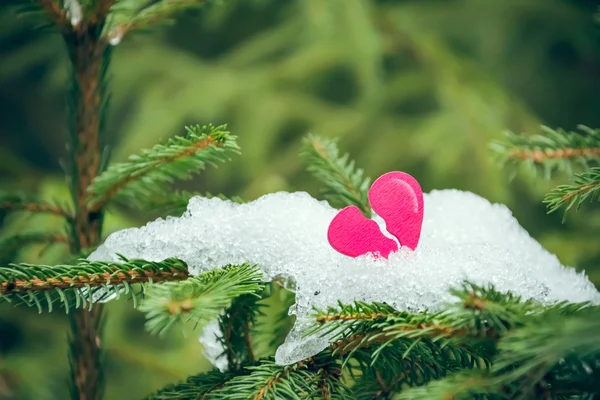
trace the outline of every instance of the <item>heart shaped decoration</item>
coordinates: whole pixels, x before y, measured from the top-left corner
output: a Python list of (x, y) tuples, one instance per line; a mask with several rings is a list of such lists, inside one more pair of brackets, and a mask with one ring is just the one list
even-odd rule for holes
[(373, 211), (385, 221), (387, 231), (398, 239), (400, 244), (413, 250), (417, 247), (420, 237), (424, 211), (422, 190), (416, 179), (404, 172), (390, 172), (383, 175), (374, 182), (369, 191), (368, 196)]
[(340, 211), (330, 223), (328, 231), (328, 239), (332, 247), (343, 254), (353, 257), (357, 257), (369, 253), (387, 258), (390, 252), (397, 251), (398, 247), (395, 241), (383, 235), (378, 224), (374, 221), (365, 217), (356, 206), (348, 206)]
[[(400, 245), (414, 250), (418, 244), (422, 226), (424, 206), (422, 190), (415, 178), (403, 172), (389, 172), (378, 178), (370, 188), (368, 196), (373, 211), (385, 221), (387, 231), (399, 240)], [(350, 206), (341, 210), (330, 223), (328, 231), (328, 239), (332, 247), (341, 253), (352, 257), (356, 257), (369, 253), (387, 258), (390, 253), (399, 250), (396, 242), (383, 235), (377, 223), (363, 216), (358, 208), (354, 206)]]

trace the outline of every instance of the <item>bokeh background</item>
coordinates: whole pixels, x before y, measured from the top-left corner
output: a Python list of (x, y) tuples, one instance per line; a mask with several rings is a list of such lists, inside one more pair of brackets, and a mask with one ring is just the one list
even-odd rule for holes
[[(309, 132), (338, 139), (372, 178), (390, 170), (406, 170), (418, 178), (425, 191), (438, 188), (463, 188), (509, 206), (524, 227), (565, 263), (587, 271), (597, 285), (600, 281), (600, 214), (588, 205), (562, 223), (562, 213), (548, 215), (541, 201), (545, 192), (568, 177), (558, 174), (548, 181), (524, 172), (509, 181), (510, 171), (501, 168), (489, 148), (490, 141), (501, 138), (503, 131), (538, 133), (540, 124), (573, 129), (579, 124), (600, 128), (600, 26), (594, 20), (600, 1), (573, 0), (223, 0), (211, 6), (177, 16), (173, 24), (147, 34), (130, 36), (115, 48), (111, 74), (112, 97), (107, 134), (115, 162), (166, 137), (183, 132), (184, 124), (228, 123), (244, 151), (229, 163), (208, 171), (182, 188), (235, 195), (251, 200), (269, 192), (303, 190), (319, 196), (319, 184), (305, 171), (299, 156), (302, 138)], [(66, 136), (65, 98), (67, 75), (65, 47), (57, 34), (32, 30), (34, 23), (26, 17), (16, 17), (12, 2), (3, 1), (0, 10), (0, 190), (23, 188), (53, 198), (67, 198), (67, 189), (58, 160), (64, 155)], [(144, 317), (123, 300), (108, 305), (105, 345), (107, 352), (107, 399), (138, 399), (163, 385), (209, 368), (202, 355), (196, 332), (176, 330), (164, 338), (153, 337), (143, 331)], [(66, 317), (60, 312), (38, 315), (37, 311), (0, 304), (0, 399), (66, 399), (68, 374)], [(2, 237), (18, 230), (54, 229), (57, 222), (50, 217), (0, 216)], [(107, 219), (105, 232), (142, 224), (151, 217), (113, 209)], [(59, 246), (42, 252), (36, 247), (7, 261), (59, 262), (65, 255)]]

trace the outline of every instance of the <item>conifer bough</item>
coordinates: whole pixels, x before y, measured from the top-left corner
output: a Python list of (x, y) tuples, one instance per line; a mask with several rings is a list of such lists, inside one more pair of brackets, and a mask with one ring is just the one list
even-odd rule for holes
[[(142, 260), (129, 260), (123, 259), (123, 263), (94, 262), (82, 260), (76, 265), (63, 265), (49, 266), (22, 264), (13, 264), (7, 267), (0, 268), (0, 303), (4, 301), (35, 306), (41, 311), (45, 303), (51, 312), (53, 302), (60, 301), (67, 311), (71, 305), (77, 308), (94, 303), (110, 294), (118, 294), (122, 286), (129, 292), (130, 286), (137, 283), (152, 282), (156, 283), (177, 280), (184, 280), (188, 278), (187, 264), (180, 260), (174, 259), (167, 259), (161, 262), (150, 262)], [(104, 295), (94, 298), (97, 289), (104, 289)]]
[[(162, 333), (180, 322), (191, 321), (200, 326), (216, 319), (220, 330), (218, 340), (227, 359), (227, 371), (209, 371), (158, 391), (148, 399), (360, 400), (375, 399), (592, 399), (600, 395), (600, 307), (587, 304), (562, 304), (547, 306), (487, 287), (467, 285), (452, 292), (458, 301), (440, 313), (398, 311), (386, 304), (358, 302), (316, 311), (310, 334), (330, 337), (329, 348), (307, 359), (286, 366), (275, 364), (271, 351), (256, 346), (258, 332), (274, 334), (273, 343), (282, 342), (287, 314), (277, 313), (276, 329), (259, 323), (269, 286), (255, 267), (244, 263), (189, 277), (186, 263), (173, 258), (158, 262), (122, 259), (120, 263), (87, 261), (55, 266), (15, 264), (0, 268), (0, 301), (50, 309), (57, 302), (66, 309), (89, 306), (90, 312), (79, 312), (70, 321), (71, 398), (75, 400), (100, 400), (103, 386), (102, 309), (96, 303), (123, 292), (130, 294), (135, 307), (138, 297), (132, 285), (141, 283), (140, 289), (146, 296), (140, 308), (146, 314), (148, 331)], [(240, 151), (225, 126), (189, 127), (185, 136), (175, 137), (121, 163), (108, 166), (102, 161), (103, 123), (108, 96), (106, 76), (111, 54), (109, 43), (116, 46), (128, 32), (163, 20), (175, 11), (196, 6), (204, 1), (170, 0), (150, 1), (136, 7), (114, 0), (71, 1), (37, 0), (36, 5), (65, 37), (72, 67), (71, 88), (69, 92), (70, 140), (69, 146), (72, 207), (62, 207), (30, 195), (0, 195), (0, 208), (12, 211), (53, 214), (65, 218), (68, 238), (55, 232), (21, 233), (4, 243), (66, 242), (75, 255), (101, 243), (103, 209), (113, 201), (143, 210), (158, 199), (169, 210), (180, 210), (193, 193), (182, 192), (170, 199), (163, 198), (172, 181), (189, 178), (206, 167), (228, 159), (228, 154)], [(600, 187), (600, 174), (595, 165), (600, 157), (600, 131), (583, 127), (577, 133), (544, 128), (543, 135), (529, 137), (509, 134), (507, 142), (494, 145), (508, 163), (544, 167), (548, 175), (554, 169), (569, 171), (577, 164), (586, 169), (576, 176), (573, 184), (557, 188), (545, 198), (551, 210), (580, 204), (587, 198), (596, 198)], [(335, 142), (312, 135), (305, 140), (304, 156), (312, 173), (324, 185), (326, 198), (336, 207), (354, 205), (370, 218), (367, 192), (370, 181), (346, 154), (342, 156)]]
[(91, 209), (100, 209), (112, 199), (126, 201), (134, 203), (146, 198), (150, 198), (157, 193), (162, 194), (166, 184), (179, 180), (188, 179), (209, 165), (215, 166), (217, 162), (222, 162), (228, 160), (228, 152), (238, 152), (239, 148), (235, 141), (235, 136), (230, 135), (225, 125), (216, 127), (210, 125), (204, 126), (186, 127), (187, 134), (183, 136), (176, 136), (170, 139), (164, 144), (155, 145), (152, 149), (142, 151), (140, 155), (130, 156), (128, 162), (110, 165), (107, 170), (97, 177), (88, 189), (88, 204)]

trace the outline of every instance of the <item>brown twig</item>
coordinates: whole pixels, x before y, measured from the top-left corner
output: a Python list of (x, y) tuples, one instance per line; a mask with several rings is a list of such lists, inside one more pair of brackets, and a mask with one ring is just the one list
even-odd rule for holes
[(0, 209), (8, 209), (18, 211), (25, 211), (35, 213), (47, 213), (55, 215), (64, 217), (68, 219), (72, 219), (73, 217), (71, 213), (61, 207), (49, 204), (30, 202), (1, 201), (0, 204)]
[(531, 160), (535, 163), (540, 163), (547, 160), (575, 158), (580, 157), (590, 158), (595, 157), (600, 157), (600, 148), (586, 148), (582, 149), (570, 148), (555, 150), (548, 149), (544, 150), (527, 150), (516, 148), (507, 153), (507, 159), (527, 160)]
[(391, 340), (397, 339), (402, 332), (415, 331), (427, 331), (427, 336), (433, 338), (438, 338), (442, 336), (447, 337), (464, 337), (469, 333), (469, 329), (465, 327), (458, 328), (458, 329), (438, 324), (420, 324), (416, 325), (394, 327), (394, 329), (386, 330), (380, 330), (376, 332), (370, 332), (369, 334), (377, 334), (372, 338), (363, 343), (367, 335), (361, 333), (352, 335), (339, 340), (331, 344), (329, 349), (340, 354), (348, 354), (361, 347), (369, 347), (376, 344), (381, 344)]
[(74, 386), (76, 391), (76, 396), (72, 399), (85, 400), (101, 400), (104, 382), (102, 376), (101, 364), (103, 356), (102, 353), (101, 329), (102, 323), (103, 307), (94, 306), (91, 310), (79, 311), (75, 318), (71, 318), (72, 330), (72, 335), (70, 343), (71, 349), (70, 355), (71, 365), (71, 372)]
[(317, 317), (315, 322), (322, 324), (329, 322), (338, 321), (362, 320), (384, 319), (390, 316), (394, 316), (392, 314), (378, 313), (355, 313), (353, 314), (346, 314), (326, 315), (322, 315)]
[(220, 142), (215, 142), (213, 137), (209, 137), (197, 142), (191, 146), (182, 150), (181, 152), (171, 156), (158, 158), (156, 163), (137, 173), (128, 175), (124, 177), (107, 190), (98, 198), (89, 201), (88, 207), (92, 210), (101, 210), (115, 194), (129, 183), (138, 179), (152, 172), (166, 163), (171, 163), (192, 155), (207, 148), (214, 143), (219, 147)]
[[(71, 112), (74, 118), (74, 132), (72, 132), (71, 154), (75, 170), (73, 178), (72, 195), (75, 203), (76, 213), (74, 227), (74, 239), (73, 252), (78, 252), (83, 248), (90, 248), (95, 246), (101, 241), (102, 217), (100, 210), (90, 210), (87, 205), (87, 189), (100, 171), (102, 148), (100, 134), (103, 107), (106, 97), (103, 79), (108, 62), (106, 44), (99, 39), (99, 28), (104, 22), (104, 16), (96, 15), (94, 23), (90, 25), (88, 21), (82, 21), (74, 32), (65, 36), (75, 77), (74, 82), (72, 103), (74, 108)], [(91, 310), (81, 309), (70, 315), (71, 325), (70, 345), (72, 378), (75, 386), (73, 398), (79, 400), (100, 400), (103, 392), (101, 334), (101, 323), (100, 318), (103, 313), (103, 306), (95, 303)]]
[(107, 284), (116, 285), (122, 284), (126, 282), (130, 284), (141, 283), (150, 281), (155, 282), (175, 281), (184, 280), (188, 278), (187, 272), (175, 269), (160, 272), (146, 271), (141, 272), (135, 270), (123, 272), (124, 271), (117, 271), (113, 273), (107, 272), (69, 277), (59, 277), (37, 278), (26, 280), (16, 280), (9, 282), (4, 282), (0, 283), (0, 294), (8, 294), (13, 293), (26, 292), (33, 289), (37, 292), (42, 291), (60, 289), (95, 287)]
[(270, 378), (260, 390), (254, 397), (254, 400), (260, 400), (264, 399), (267, 392), (269, 390), (278, 382), (286, 378), (291, 372), (307, 366), (308, 365), (313, 363), (314, 359), (310, 356), (309, 358), (290, 365), (284, 368), (284, 371), (278, 376)]

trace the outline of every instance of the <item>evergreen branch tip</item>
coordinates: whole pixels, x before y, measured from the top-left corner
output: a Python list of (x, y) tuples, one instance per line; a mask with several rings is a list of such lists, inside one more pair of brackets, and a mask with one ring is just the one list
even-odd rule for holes
[(335, 207), (342, 208), (351, 205), (357, 206), (364, 215), (371, 218), (371, 211), (367, 195), (371, 179), (364, 177), (364, 170), (355, 167), (355, 162), (349, 159), (349, 154), (340, 155), (340, 152), (335, 141), (322, 138), (311, 134), (304, 139), (304, 146), (301, 154), (307, 164), (307, 170), (325, 185), (324, 193), (327, 200)]
[(178, 179), (188, 179), (205, 168), (207, 164), (213, 165), (228, 160), (228, 153), (239, 153), (239, 148), (235, 142), (236, 138), (227, 131), (225, 125), (216, 127), (210, 125), (202, 127), (198, 126), (186, 127), (186, 135), (173, 137), (164, 144), (155, 145), (152, 149), (142, 151), (140, 155), (130, 156), (128, 162), (113, 164), (107, 170), (97, 177), (88, 189), (88, 204), (91, 210), (98, 211), (114, 198), (120, 198), (134, 204), (139, 203), (143, 199), (152, 197), (156, 193), (162, 194), (167, 185)]

